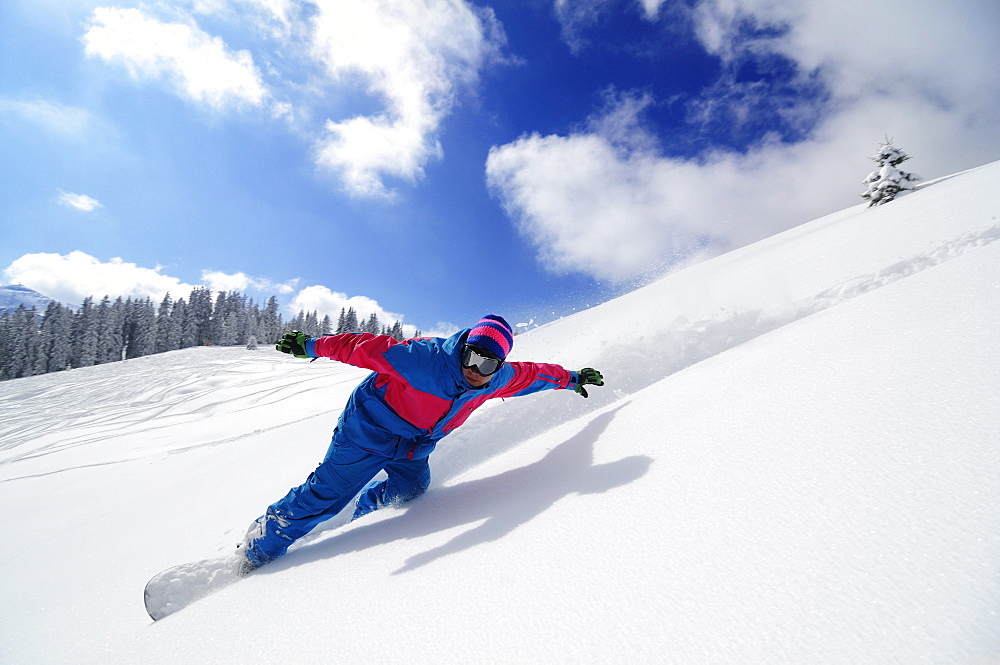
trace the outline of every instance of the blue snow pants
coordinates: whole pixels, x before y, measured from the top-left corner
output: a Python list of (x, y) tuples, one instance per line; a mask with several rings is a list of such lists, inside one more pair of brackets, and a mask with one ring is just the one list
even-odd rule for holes
[[(263, 565), (283, 555), (291, 544), (314, 529), (318, 524), (335, 516), (360, 492), (353, 520), (386, 505), (408, 501), (422, 494), (430, 485), (430, 472), (428, 458), (414, 459), (395, 459), (365, 450), (346, 440), (335, 430), (330, 446), (324, 459), (303, 484), (290, 490), (284, 497), (270, 506), (256, 522), (259, 534), (246, 543), (246, 555), (249, 561), (257, 566)], [(380, 481), (371, 480), (383, 469), (389, 477)]]

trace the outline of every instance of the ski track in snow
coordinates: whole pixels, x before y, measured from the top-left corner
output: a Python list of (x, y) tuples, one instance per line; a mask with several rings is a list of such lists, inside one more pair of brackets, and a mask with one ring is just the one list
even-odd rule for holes
[[(321, 372), (316, 365), (287, 367), (288, 359), (265, 350), (251, 351), (237, 348), (196, 348), (180, 352), (168, 363), (155, 362), (157, 355), (107, 365), (0, 383), (0, 467), (85, 447), (91, 459), (106, 450), (104, 464), (135, 459), (143, 456), (219, 444), (282, 426), (269, 424), (254, 428), (256, 408), (288, 413), (288, 422), (329, 414), (331, 392), (349, 390), (365, 372), (356, 368), (327, 366)], [(178, 428), (187, 435), (187, 441), (177, 441)], [(31, 405), (30, 417), (25, 417), (24, 404)]]

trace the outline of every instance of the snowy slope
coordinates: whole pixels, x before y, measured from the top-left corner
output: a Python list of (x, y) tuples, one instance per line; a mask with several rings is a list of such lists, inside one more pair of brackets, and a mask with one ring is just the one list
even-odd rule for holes
[(602, 369), (609, 384), (586, 400), (566, 392), (487, 405), (433, 453), (433, 490), (409, 506), (347, 525), (339, 518), (251, 577), (152, 626), (139, 598), (146, 578), (172, 564), (229, 551), (265, 506), (303, 479), (323, 455), (338, 409), (364, 372), (324, 360), (308, 363), (270, 352), (203, 348), (0, 384), (0, 501), (9, 516), (0, 558), (0, 663), (174, 663), (408, 661), (421, 662), (897, 663), (1000, 663), (1000, 242), (1000, 162), (945, 179), (880, 208), (857, 206), (667, 277), (636, 292), (517, 338), (515, 356)]

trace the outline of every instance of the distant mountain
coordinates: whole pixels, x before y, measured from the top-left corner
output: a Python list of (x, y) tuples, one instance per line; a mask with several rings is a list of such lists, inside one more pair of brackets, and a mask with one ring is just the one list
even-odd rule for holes
[(27, 308), (35, 307), (38, 314), (43, 314), (48, 304), (54, 300), (21, 284), (13, 285), (0, 286), (0, 314), (6, 311), (12, 311), (22, 304)]

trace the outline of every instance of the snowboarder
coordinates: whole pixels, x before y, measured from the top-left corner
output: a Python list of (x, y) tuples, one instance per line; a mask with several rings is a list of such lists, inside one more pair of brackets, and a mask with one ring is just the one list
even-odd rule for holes
[[(383, 506), (409, 501), (423, 493), (431, 483), (428, 457), (439, 440), (464, 423), (471, 413), (489, 399), (526, 395), (548, 389), (571, 389), (587, 398), (586, 385), (604, 386), (602, 374), (591, 367), (573, 373), (556, 364), (505, 362), (513, 343), (512, 329), (502, 317), (488, 314), (474, 327), (445, 338), (415, 338), (399, 342), (391, 336), (353, 333), (311, 338), (299, 331), (283, 334), (275, 349), (299, 358), (326, 357), (373, 371), (353, 392), (338, 421), (326, 457), (304, 483), (273, 504), (250, 527), (238, 550), (242, 575), (285, 554), (291, 544), (340, 511), (357, 495), (354, 520)], [(372, 480), (383, 469), (388, 477), (383, 480)]]

